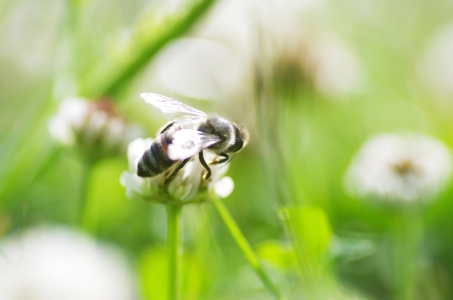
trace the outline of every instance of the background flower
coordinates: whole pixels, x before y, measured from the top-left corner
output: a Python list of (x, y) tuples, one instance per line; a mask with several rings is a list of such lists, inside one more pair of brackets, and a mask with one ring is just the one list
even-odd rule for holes
[(11, 236), (0, 241), (0, 299), (7, 300), (18, 300), (25, 299), (42, 300), (57, 299), (78, 300), (82, 299), (91, 300), (137, 300), (137, 292), (134, 278), (123, 254), (117, 249), (99, 243), (77, 232), (68, 229), (55, 227), (31, 229), (19, 235)]
[(453, 25), (451, 24), (440, 28), (431, 38), (423, 58), (420, 71), (422, 79), (430, 90), (445, 99), (452, 100), (453, 98), (453, 59), (451, 54), (453, 51)]
[(82, 98), (68, 98), (61, 103), (57, 112), (49, 121), (48, 125), (51, 136), (57, 141), (65, 145), (77, 145), (84, 154), (90, 156), (94, 159), (104, 158), (121, 152), (128, 142), (138, 135), (140, 131), (138, 127), (128, 124), (123, 117), (119, 115), (111, 101), (107, 100), (101, 100), (94, 103)]
[(417, 135), (384, 134), (372, 138), (363, 145), (353, 160), (346, 175), (347, 188), (363, 197), (373, 195), (385, 199), (405, 202), (416, 200), (427, 200), (433, 197), (445, 184), (450, 177), (452, 169), (452, 163), (450, 153), (447, 147), (439, 141), (429, 136)]

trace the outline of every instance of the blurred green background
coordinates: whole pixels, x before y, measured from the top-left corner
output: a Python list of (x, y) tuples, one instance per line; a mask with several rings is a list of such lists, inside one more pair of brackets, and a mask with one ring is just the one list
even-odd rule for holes
[[(115, 244), (127, 254), (138, 280), (141, 299), (166, 299), (166, 224), (163, 206), (127, 199), (118, 178), (127, 167), (126, 150), (95, 162), (89, 170), (88, 182), (84, 181), (83, 154), (70, 147), (60, 146), (49, 134), (48, 121), (64, 98), (76, 96), (94, 100), (109, 97), (128, 122), (140, 125), (146, 137), (152, 137), (166, 121), (157, 110), (144, 104), (138, 95), (142, 92), (156, 92), (173, 97), (204, 111), (220, 114), (245, 124), (251, 133), (250, 144), (232, 161), (228, 174), (235, 182), (235, 190), (224, 202), (280, 290), (290, 299), (402, 299), (395, 290), (389, 254), (392, 250), (392, 234), (396, 230), (391, 209), (348, 195), (343, 186), (344, 175), (354, 155), (369, 136), (384, 132), (417, 132), (435, 136), (453, 149), (453, 96), (431, 89), (423, 67), (429, 47), (438, 32), (453, 21), (453, 3), (445, 0), (423, 1), (226, 1), (119, 1), (1, 0), (0, 9), (0, 236), (6, 236), (35, 226), (57, 224), (76, 228), (99, 240)], [(184, 299), (273, 299), (251, 269), (211, 203), (185, 207)], [(423, 231), (418, 250), (410, 263), (416, 270), (414, 299), (453, 299), (453, 190), (450, 182), (446, 189), (422, 210)], [(87, 202), (82, 221), (77, 221), (81, 195), (86, 185)]]

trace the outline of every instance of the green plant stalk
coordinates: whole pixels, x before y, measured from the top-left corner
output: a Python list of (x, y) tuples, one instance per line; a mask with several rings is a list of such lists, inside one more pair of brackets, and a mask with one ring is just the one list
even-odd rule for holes
[(398, 208), (394, 215), (393, 248), (393, 266), (394, 288), (395, 299), (408, 300), (414, 299), (415, 294), (416, 268), (419, 256), (421, 237), (423, 233), (423, 227), (420, 212), (410, 210), (410, 208)]
[(82, 229), (86, 213), (89, 193), (89, 183), (90, 175), (92, 167), (92, 164), (86, 161), (81, 160), (81, 169), (79, 189), (79, 198), (77, 210), (77, 223)]
[(260, 279), (264, 285), (276, 298), (281, 300), (286, 299), (281, 293), (264, 270), (257, 256), (248, 242), (242, 233), (240, 229), (223, 203), (219, 198), (214, 203), (214, 204), (221, 217), (241, 250), (247, 259), (249, 263)]
[[(131, 80), (133, 76), (140, 72), (155, 55), (169, 42), (187, 32), (214, 3), (216, 0), (202, 0), (195, 4), (188, 13), (165, 31), (158, 37), (150, 43), (142, 48), (124, 67), (120, 72), (113, 72), (113, 77), (107, 77), (106, 82), (100, 82), (96, 84), (92, 84), (92, 78), (88, 78), (86, 84), (82, 84), (82, 94), (92, 97), (99, 97), (113, 95)], [(91, 87), (91, 90), (87, 87)]]
[(182, 205), (176, 205), (172, 203), (168, 203), (166, 206), (167, 214), (167, 232), (168, 254), (169, 286), (169, 295), (168, 299), (173, 300), (180, 300), (182, 293), (182, 255), (183, 251), (182, 240)]

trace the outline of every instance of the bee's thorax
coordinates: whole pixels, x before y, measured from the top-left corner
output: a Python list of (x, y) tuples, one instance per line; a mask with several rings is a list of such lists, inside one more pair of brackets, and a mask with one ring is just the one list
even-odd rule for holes
[(219, 117), (210, 117), (207, 121), (203, 123), (199, 126), (198, 130), (207, 134), (211, 134), (216, 136), (220, 138), (219, 142), (207, 148), (212, 151), (218, 153), (226, 152), (230, 146), (235, 143), (235, 132), (233, 124), (229, 121), (223, 118)]

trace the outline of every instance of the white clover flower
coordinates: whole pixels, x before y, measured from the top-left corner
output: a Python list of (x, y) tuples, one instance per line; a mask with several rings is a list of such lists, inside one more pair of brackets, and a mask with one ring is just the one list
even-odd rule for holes
[(453, 59), (452, 55), (453, 51), (453, 24), (451, 24), (446, 27), (442, 28), (434, 37), (429, 45), (422, 62), (420, 70), (422, 78), (424, 79), (428, 87), (439, 95), (449, 99), (453, 99)]
[(426, 201), (434, 197), (439, 190), (444, 187), (450, 177), (452, 169), (452, 163), (450, 153), (446, 146), (441, 142), (429, 136), (419, 135), (382, 134), (367, 141), (354, 158), (347, 172), (345, 179), (346, 188), (352, 193), (356, 193), (360, 196), (376, 196), (389, 201), (409, 202), (417, 200)]
[[(132, 199), (139, 198), (152, 202), (157, 202), (176, 201), (184, 203), (191, 202), (203, 202), (217, 197), (222, 198), (229, 196), (235, 185), (230, 177), (223, 177), (229, 167), (228, 163), (219, 164), (210, 166), (212, 172), (210, 180), (207, 181), (202, 178), (205, 171), (199, 160), (198, 156), (194, 156), (178, 173), (170, 182), (166, 182), (167, 175), (172, 169), (159, 175), (152, 177), (144, 178), (137, 175), (137, 164), (139, 160), (144, 153), (150, 146), (153, 141), (151, 138), (146, 139), (138, 138), (130, 143), (128, 147), (128, 152), (129, 170), (122, 173), (120, 180), (121, 184), (126, 188), (126, 193), (127, 197)], [(211, 161), (215, 157), (206, 151), (205, 156), (206, 161)]]
[(126, 123), (124, 119), (115, 112), (113, 104), (107, 100), (103, 100), (96, 102), (91, 102), (81, 98), (70, 98), (64, 100), (61, 104), (57, 112), (49, 121), (48, 125), (50, 134), (54, 139), (62, 144), (70, 146), (76, 144), (84, 152), (95, 159), (106, 157), (116, 153), (126, 146), (129, 141), (138, 135), (139, 129)]
[(125, 258), (118, 250), (106, 245), (102, 245), (89, 238), (71, 230), (62, 228), (43, 228), (39, 229), (33, 229), (21, 234), (0, 241), (0, 300), (21, 300), (25, 299), (42, 300), (81, 300), (136, 300), (137, 296), (136, 284)]

